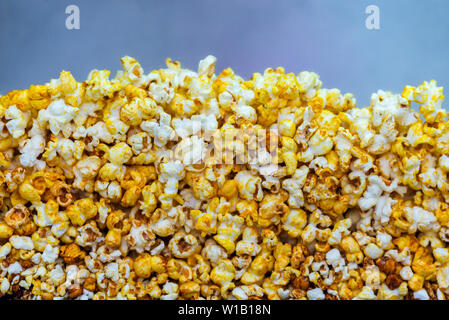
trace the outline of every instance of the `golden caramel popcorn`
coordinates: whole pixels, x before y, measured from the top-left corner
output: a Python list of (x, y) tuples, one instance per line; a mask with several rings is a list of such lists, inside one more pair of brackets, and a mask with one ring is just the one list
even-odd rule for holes
[[(369, 106), (358, 108), (353, 94), (325, 88), (316, 73), (304, 71), (296, 75), (281, 68), (269, 68), (245, 81), (228, 68), (215, 75), (216, 57), (209, 56), (200, 61), (197, 72), (181, 68), (181, 63), (167, 59), (167, 68), (145, 73), (137, 60), (127, 56), (121, 59), (123, 69), (112, 79), (108, 70), (93, 70), (86, 81), (80, 83), (67, 71), (62, 71), (57, 79), (0, 96), (0, 207), (0, 297), (11, 297), (21, 292), (26, 299), (164, 299), (276, 299), (292, 300), (385, 299), (448, 299), (449, 290), (449, 126), (442, 88), (433, 79), (416, 86), (406, 86), (401, 94), (380, 90), (372, 95)], [(414, 102), (419, 112), (411, 108)]]

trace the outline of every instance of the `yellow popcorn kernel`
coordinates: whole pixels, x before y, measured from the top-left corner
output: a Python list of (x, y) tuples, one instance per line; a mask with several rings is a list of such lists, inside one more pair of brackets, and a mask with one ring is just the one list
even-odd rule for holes
[(126, 171), (125, 170), (124, 166), (112, 164), (113, 163), (105, 163), (101, 168), (98, 173), (98, 178), (104, 181), (110, 181), (119, 180), (121, 181), (124, 177)]
[(146, 185), (142, 190), (142, 199), (144, 199), (140, 201), (140, 210), (141, 208), (143, 214), (148, 217), (153, 213), (157, 206), (157, 200), (155, 195), (153, 191), (152, 192), (152, 187), (148, 185)]
[(62, 71), (60, 74), (60, 83), (59, 88), (61, 93), (64, 95), (71, 93), (73, 93), (77, 88), (77, 83), (75, 79), (71, 73), (67, 71)]
[(72, 203), (73, 199), (73, 195), (71, 194), (71, 190), (69, 185), (63, 182), (57, 181), (50, 187), (50, 191), (53, 196), (56, 197), (56, 200), (59, 205), (63, 207), (67, 207), (68, 206)]
[(414, 96), (414, 101), (420, 103), (421, 103), (420, 110), (424, 117), (427, 122), (431, 123), (440, 121), (446, 117), (447, 113), (442, 107), (441, 105), (444, 100), (443, 89), (442, 87), (437, 87), (437, 82), (434, 80), (429, 81), (431, 82), (424, 81), (421, 85), (417, 87)]
[(69, 93), (65, 94), (64, 101), (66, 104), (75, 107), (80, 107), (84, 102), (86, 87), (81, 83), (77, 83), (76, 88), (76, 90), (71, 93)]
[(188, 258), (188, 262), (189, 266), (191, 266), (194, 271), (194, 275), (193, 277), (194, 281), (201, 283), (208, 283), (210, 279), (210, 275), (211, 267), (207, 260), (202, 256), (199, 254), (194, 254)]
[(4, 218), (4, 222), (11, 227), (15, 229), (18, 229), (24, 225), (29, 221), (30, 213), (27, 207), (19, 204), (17, 205), (16, 205), (5, 214)]
[(136, 80), (142, 76), (143, 74), (143, 70), (140, 65), (140, 63), (134, 58), (129, 56), (125, 56), (120, 59), (120, 60), (124, 69), (130, 80)]
[(406, 85), (403, 90), (401, 94), (401, 96), (409, 101), (410, 101), (414, 99), (415, 87), (414, 87), (407, 85)]
[(143, 89), (131, 84), (128, 84), (125, 88), (125, 94), (129, 99), (138, 98), (143, 99), (148, 96), (147, 92)]
[(15, 90), (10, 92), (7, 95), (7, 103), (4, 104), (5, 108), (6, 107), (14, 105), (19, 109), (24, 112), (28, 110), (29, 110), (29, 105), (28, 90)]
[(49, 93), (47, 87), (43, 85), (31, 85), (28, 90), (28, 94), (29, 102), (31, 107), (38, 110), (47, 108), (51, 101)]
[(36, 224), (32, 221), (30, 220), (15, 230), (15, 234), (22, 236), (29, 236), (33, 234), (37, 229), (37, 228)]
[(95, 278), (91, 277), (87, 277), (89, 278), (86, 278), (83, 284), (83, 288), (89, 291), (94, 292), (96, 288), (96, 282)]
[(283, 244), (282, 243), (278, 243), (275, 248), (273, 253), (274, 259), (275, 257), (274, 270), (277, 271), (283, 271), (286, 266), (290, 263), (290, 258), (292, 251), (292, 247), (291, 245), (287, 243)]
[(286, 152), (282, 153), (281, 157), (285, 164), (287, 169), (286, 173), (288, 174), (286, 175), (293, 175), (295, 172), (297, 168), (298, 163), (296, 154), (294, 152), (290, 151), (288, 152)]
[(126, 218), (126, 214), (121, 210), (115, 210), (111, 212), (110, 213), (106, 219), (106, 225), (109, 230), (120, 230), (122, 235), (128, 233), (128, 232), (131, 228), (131, 224), (130, 219)]
[(440, 225), (444, 226), (448, 226), (449, 224), (449, 211), (448, 209), (444, 210), (438, 209), (435, 213), (435, 215)]
[(32, 173), (29, 179), (29, 183), (31, 184), (33, 188), (37, 190), (40, 195), (42, 195), (51, 182), (47, 180), (45, 176), (45, 172), (39, 171)]
[(7, 168), (9, 163), (7, 158), (3, 152), (4, 152), (11, 148), (13, 143), (12, 137), (8, 137), (0, 139), (0, 152), (2, 152), (1, 155), (0, 162), (0, 166)]
[(18, 191), (19, 190), (16, 190), (12, 192), (10, 196), (11, 203), (13, 206), (18, 205), (18, 204), (23, 205), (27, 204), (28, 200), (23, 199), (20, 195)]
[(295, 139), (293, 139), (289, 137), (281, 137), (281, 139), (280, 139), (282, 147), (281, 152), (291, 152), (296, 153), (298, 148), (294, 140)]
[(222, 295), (225, 296), (227, 291), (234, 288), (235, 284), (231, 281), (235, 278), (235, 269), (231, 261), (227, 259), (223, 259), (217, 266), (213, 268), (210, 275), (211, 281), (212, 281), (220, 286)]
[(220, 290), (219, 286), (215, 285), (204, 284), (200, 286), (200, 288), (201, 296), (208, 300), (219, 300), (221, 296)]
[(141, 253), (135, 260), (133, 266), (137, 276), (142, 278), (146, 278), (150, 277), (152, 270), (151, 265), (151, 256), (147, 253)]
[(190, 234), (186, 234), (183, 232), (178, 232), (173, 235), (168, 244), (168, 247), (175, 258), (187, 258), (192, 255), (200, 251), (200, 247), (198, 241), (195, 236)]
[(246, 227), (243, 232), (242, 239), (237, 243), (236, 250), (236, 254), (239, 256), (249, 255), (250, 256), (255, 256), (260, 252), (261, 248), (261, 247), (258, 243), (258, 233), (256, 229), (248, 227)]
[(217, 220), (215, 215), (211, 212), (203, 212), (200, 210), (191, 210), (190, 213), (191, 217), (195, 220), (195, 229), (196, 229), (202, 232), (202, 235), (212, 234), (216, 233), (217, 228), (216, 221)]
[(402, 159), (403, 165), (403, 169), (405, 173), (403, 180), (403, 184), (407, 184), (413, 189), (417, 190), (421, 187), (416, 177), (419, 172), (420, 168), (420, 162), (419, 158), (415, 156), (410, 156), (412, 157), (405, 157)]
[(204, 201), (211, 198), (215, 196), (217, 192), (217, 188), (210, 181), (205, 178), (203, 174), (197, 173), (187, 172), (185, 177), (186, 181), (192, 188), (193, 193), (195, 197), (200, 200)]
[(120, 182), (122, 188), (129, 189), (133, 187), (137, 187), (142, 188), (146, 185), (147, 179), (151, 178), (154, 173), (154, 167), (148, 166), (149, 167), (131, 168), (127, 168), (123, 177)]
[(238, 194), (238, 189), (237, 184), (235, 180), (226, 180), (222, 187), (218, 190), (218, 195), (221, 196), (222, 196), (229, 200), (230, 199), (234, 197)]
[(245, 219), (245, 223), (249, 226), (253, 226), (257, 222), (258, 218), (258, 204), (256, 201), (252, 200), (239, 200), (236, 205), (236, 208), (242, 218)]
[(258, 105), (256, 109), (257, 109), (258, 117), (258, 123), (265, 127), (269, 127), (271, 125), (276, 122), (278, 116), (278, 112), (279, 111), (266, 108), (262, 105)]
[(88, 76), (87, 82), (86, 96), (95, 101), (101, 99), (105, 96), (112, 97), (113, 94), (121, 88), (121, 86), (119, 82), (109, 80), (110, 71), (106, 70), (92, 70)]
[(139, 100), (135, 99), (133, 99), (133, 100), (123, 106), (122, 107), (120, 111), (120, 119), (128, 125), (131, 126), (139, 126), (143, 119), (143, 117), (140, 111), (139, 104)]
[(253, 199), (258, 201), (262, 200), (263, 194), (261, 183), (261, 178), (257, 176), (253, 176), (249, 171), (240, 171), (234, 178), (237, 183), (238, 188), (240, 196), (244, 199), (249, 200), (253, 200)]

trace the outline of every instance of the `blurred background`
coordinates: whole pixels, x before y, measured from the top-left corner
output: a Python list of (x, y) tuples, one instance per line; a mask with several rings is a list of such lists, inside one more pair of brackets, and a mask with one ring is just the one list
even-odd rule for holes
[[(369, 105), (371, 94), (379, 89), (401, 92), (404, 84), (418, 85), (424, 80), (434, 79), (449, 92), (449, 0), (414, 1), (410, 0), (229, 0), (225, 1), (193, 0), (152, 1), (144, 0), (33, 0), (0, 0), (0, 92), (4, 94), (10, 90), (27, 88), (31, 84), (42, 84), (58, 76), (61, 69), (70, 70), (78, 81), (83, 81), (91, 69), (110, 69), (112, 77), (121, 66), (119, 58), (127, 54), (137, 58), (146, 72), (163, 67), (167, 56), (179, 61), (185, 67), (197, 70), (198, 61), (210, 53), (218, 58), (216, 73), (229, 66), (239, 75), (248, 78), (255, 72), (262, 72), (268, 67), (284, 66), (287, 72), (314, 71), (320, 74), (324, 87), (355, 93), (359, 106)], [(368, 30), (365, 25), (366, 18), (365, 7), (376, 4), (380, 10), (380, 30)], [(80, 8), (80, 30), (66, 29), (66, 7), (73, 4)]]

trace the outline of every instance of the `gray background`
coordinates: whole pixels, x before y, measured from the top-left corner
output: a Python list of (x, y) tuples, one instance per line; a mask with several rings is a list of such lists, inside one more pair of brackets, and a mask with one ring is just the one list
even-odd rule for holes
[[(78, 81), (84, 80), (91, 69), (110, 69), (112, 77), (121, 66), (119, 58), (125, 55), (135, 56), (141, 63), (145, 72), (165, 66), (165, 58), (170, 57), (181, 62), (183, 66), (196, 69), (199, 60), (211, 53), (218, 58), (217, 71), (230, 66), (238, 74), (246, 78), (269, 67), (284, 66), (287, 72), (314, 71), (320, 74), (325, 87), (330, 88), (336, 87), (345, 92), (354, 92), (360, 106), (368, 105), (371, 92), (382, 89), (400, 92), (405, 84), (418, 85), (424, 80), (436, 79), (443, 87), (449, 88), (449, 0), (414, 1), (410, 0), (295, 0), (234, 0), (230, 1), (182, 0), (173, 1), (63, 0), (0, 0), (0, 92), (5, 93), (10, 90), (26, 88), (31, 84), (43, 83), (58, 76), (61, 70), (71, 70)], [(72, 3), (78, 5), (81, 12), (81, 29), (70, 31), (65, 28), (65, 8)], [(380, 31), (365, 29), (365, 9), (370, 3), (380, 7)]]

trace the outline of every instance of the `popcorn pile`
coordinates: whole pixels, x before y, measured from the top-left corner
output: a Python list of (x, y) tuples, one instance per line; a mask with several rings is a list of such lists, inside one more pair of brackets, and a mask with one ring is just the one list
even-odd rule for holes
[[(449, 295), (449, 124), (446, 110), (442, 108), (443, 90), (434, 80), (416, 87), (406, 86), (401, 95), (380, 90), (372, 95), (370, 107), (356, 108), (354, 95), (334, 89), (325, 89), (315, 72), (285, 73), (283, 68), (268, 69), (246, 81), (228, 69), (215, 76), (215, 57), (209, 56), (200, 62), (197, 72), (182, 69), (180, 63), (167, 59), (167, 68), (146, 74), (135, 59), (127, 56), (121, 59), (124, 68), (111, 80), (109, 71), (92, 70), (85, 82), (77, 82), (70, 73), (65, 71), (45, 85), (31, 85), (28, 90), (15, 90), (0, 98), (0, 293), (3, 298), (29, 299), (446, 299)], [(253, 132), (264, 132), (262, 147), (254, 158)], [(237, 133), (237, 138), (230, 141), (219, 139)], [(412, 102), (419, 104), (419, 113), (410, 108)]]

